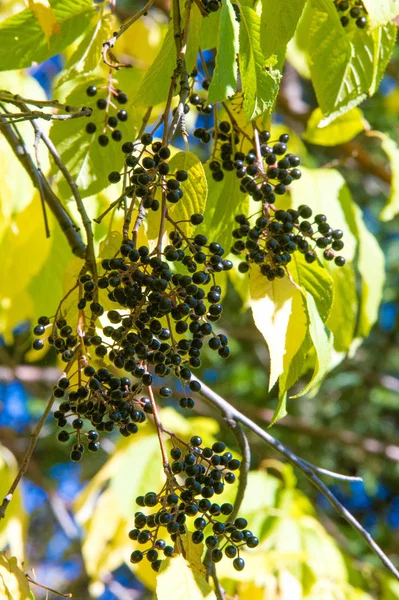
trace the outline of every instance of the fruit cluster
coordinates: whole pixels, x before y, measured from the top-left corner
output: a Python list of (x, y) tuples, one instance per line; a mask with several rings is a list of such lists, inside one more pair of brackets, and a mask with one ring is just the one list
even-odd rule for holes
[(218, 563), (224, 555), (233, 560), (233, 567), (240, 572), (246, 564), (240, 554), (242, 547), (255, 548), (260, 541), (247, 528), (247, 521), (243, 518), (236, 518), (232, 521), (218, 520), (218, 516), (227, 517), (233, 513), (233, 506), (229, 503), (218, 504), (210, 501), (214, 496), (223, 494), (225, 486), (234, 483), (236, 479), (234, 472), (240, 467), (240, 461), (234, 458), (223, 442), (215, 442), (212, 447), (202, 447), (202, 439), (198, 436), (193, 436), (187, 445), (179, 439), (179, 447), (173, 447), (170, 453), (172, 459), (169, 476), (160, 493), (150, 492), (136, 499), (137, 504), (141, 507), (157, 508), (156, 512), (146, 515), (142, 512), (135, 513), (134, 529), (130, 531), (129, 538), (146, 547), (142, 550), (135, 550), (131, 555), (131, 563), (140, 563), (145, 556), (155, 571), (161, 566), (160, 551), (166, 557), (172, 556), (174, 550), (160, 535), (160, 529), (164, 529), (174, 543), (178, 535), (187, 534), (189, 518), (193, 527), (192, 542), (196, 544), (205, 543), (213, 562)]
[(276, 142), (269, 143), (271, 135), (267, 130), (259, 133), (259, 157), (254, 147), (245, 154), (241, 152), (234, 152), (236, 141), (231, 139), (238, 134), (229, 134), (230, 124), (226, 121), (222, 121), (219, 126), (223, 132), (229, 139), (220, 145), (220, 158), (212, 160), (209, 165), (213, 178), (217, 181), (222, 181), (224, 177), (224, 171), (235, 171), (237, 177), (240, 181), (240, 188), (243, 193), (247, 193), (256, 201), (261, 201), (274, 204), (277, 195), (285, 194), (287, 186), (301, 177), (301, 172), (298, 168), (300, 161), (299, 157), (286, 151), (289, 134), (282, 134)]
[[(151, 134), (145, 132), (137, 142), (125, 142), (121, 147), (125, 157), (125, 168), (130, 183), (125, 190), (125, 195), (131, 198), (136, 197), (142, 201), (143, 208), (157, 211), (160, 203), (155, 197), (158, 188), (164, 192), (167, 202), (175, 204), (184, 196), (180, 184), (188, 179), (188, 172), (180, 169), (170, 174), (170, 167), (167, 161), (170, 157), (171, 153), (170, 149), (158, 141), (154, 142)], [(112, 171), (108, 177), (110, 183), (118, 183), (122, 179), (119, 171)]]
[(338, 12), (343, 14), (340, 18), (341, 23), (343, 27), (347, 27), (350, 23), (354, 21), (356, 25), (359, 29), (364, 29), (367, 25), (367, 12), (365, 8), (364, 4), (362, 0), (334, 0), (334, 4)]
[[(163, 378), (174, 374), (180, 381), (183, 391), (178, 402), (182, 408), (192, 408), (195, 403), (189, 392), (199, 392), (201, 385), (192, 379), (192, 371), (201, 365), (201, 354), (206, 338), (210, 348), (218, 352), (221, 359), (230, 356), (227, 336), (214, 334), (212, 325), (222, 315), (221, 289), (215, 282), (214, 273), (232, 268), (232, 262), (222, 258), (224, 251), (217, 242), (209, 242), (205, 236), (198, 234), (191, 239), (174, 229), (170, 234), (170, 243), (161, 255), (151, 252), (147, 246), (136, 247), (132, 240), (123, 241), (119, 255), (102, 261), (103, 272), (95, 281), (89, 273), (80, 276), (78, 283), (81, 292), (77, 307), (80, 313), (90, 312), (90, 327), (74, 336), (72, 327), (64, 319), (54, 318), (52, 326), (49, 317), (41, 317), (33, 332), (40, 337), (33, 342), (33, 348), (40, 350), (44, 345), (44, 334), (49, 331), (47, 340), (61, 355), (65, 362), (73, 361), (84, 347), (86, 364), (78, 369), (79, 383), (71, 386), (67, 377), (62, 378), (53, 391), (56, 398), (65, 398), (54, 414), (60, 427), (64, 428), (69, 417), (73, 418), (72, 431), (62, 430), (59, 435), (60, 441), (67, 441), (76, 433), (77, 441), (72, 452), (72, 460), (79, 460), (83, 452), (83, 419), (87, 420), (96, 431), (112, 431), (117, 427), (124, 436), (137, 433), (137, 425), (145, 420), (145, 413), (152, 411), (145, 392), (153, 382), (153, 375)], [(107, 312), (108, 325), (102, 326), (98, 319), (106, 313), (101, 302), (103, 293), (116, 307)], [(86, 362), (90, 356), (109, 363), (97, 369)], [(159, 391), (160, 398), (170, 397), (173, 392), (169, 386), (162, 386)], [(114, 376), (113, 369), (122, 369), (134, 379)], [(195, 213), (190, 219), (193, 224), (201, 224), (203, 216)], [(171, 272), (172, 263), (180, 263), (180, 267), (186, 274)], [(95, 451), (95, 444), (89, 444), (89, 449)], [(97, 442), (92, 432), (90, 442)]]
[(345, 265), (345, 259), (341, 256), (336, 256), (335, 252), (339, 251), (344, 247), (342, 230), (338, 229), (333, 230), (328, 223), (325, 215), (319, 213), (311, 221), (312, 211), (307, 205), (301, 205), (297, 209), (279, 210), (269, 207), (266, 212), (261, 212), (252, 226), (250, 220), (243, 214), (237, 215), (235, 219), (239, 227), (232, 231), (235, 241), (231, 249), (232, 253), (236, 255), (245, 254), (245, 260), (240, 263), (238, 267), (239, 271), (243, 273), (248, 272), (251, 264), (259, 264), (261, 273), (270, 281), (285, 276), (287, 266), (292, 259), (292, 254), (297, 251), (303, 254), (307, 263), (312, 264), (317, 258), (315, 249), (324, 249), (323, 256), (328, 262), (333, 260), (337, 266)]
[(120, 105), (125, 105), (128, 101), (127, 95), (121, 90), (111, 87), (109, 91), (105, 86), (103, 90), (99, 90), (94, 84), (87, 88), (86, 93), (89, 98), (94, 98), (101, 91), (105, 91), (104, 97), (98, 98), (94, 106), (105, 115), (100, 117), (99, 122), (90, 121), (86, 126), (85, 130), (89, 135), (93, 135), (100, 129), (101, 132), (97, 139), (100, 146), (104, 147), (109, 144), (110, 138), (116, 142), (120, 142), (123, 136), (121, 130), (117, 128), (119, 124), (128, 121), (128, 112), (124, 109), (120, 109), (114, 104), (113, 100)]

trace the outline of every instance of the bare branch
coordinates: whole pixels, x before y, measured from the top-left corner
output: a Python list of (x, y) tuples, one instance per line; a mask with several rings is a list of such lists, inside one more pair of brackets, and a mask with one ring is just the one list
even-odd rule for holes
[(225, 400), (202, 382), (198, 380), (201, 385), (200, 395), (210, 404), (218, 410), (225, 419), (238, 422), (242, 424), (254, 433), (276, 451), (286, 458), (288, 462), (299, 469), (314, 486), (331, 504), (340, 516), (348, 522), (352, 528), (356, 530), (395, 578), (399, 580), (399, 572), (394, 565), (370, 535), (355, 518), (340, 502), (316, 474), (313, 465), (311, 466), (300, 458), (272, 436), (243, 414), (233, 407)]

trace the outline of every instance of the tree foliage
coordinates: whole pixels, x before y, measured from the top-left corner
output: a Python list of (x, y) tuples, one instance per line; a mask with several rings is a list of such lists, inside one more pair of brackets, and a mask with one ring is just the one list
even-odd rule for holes
[[(59, 441), (67, 444), (74, 463), (98, 453), (101, 439), (116, 429), (123, 435), (74, 501), (72, 512), (83, 532), (82, 553), (92, 595), (99, 596), (104, 588), (104, 576), (126, 563), (158, 600), (179, 599), (249, 598), (366, 599), (376, 597), (367, 579), (356, 576), (356, 565), (317, 519), (315, 508), (298, 486), (292, 465), (273, 460), (254, 461), (248, 474), (246, 439), (236, 418), (221, 411), (231, 427), (222, 430), (233, 449), (218, 450), (219, 427), (201, 402), (201, 395), (215, 408), (221, 408), (196, 377), (196, 369), (210, 364), (223, 379), (222, 361), (231, 355), (225, 331), (235, 340), (251, 318), (268, 348), (261, 365), (269, 373), (262, 408), (273, 408), (269, 425), (279, 422), (304, 395), (315, 397), (327, 375), (356, 352), (377, 321), (385, 278), (384, 254), (354, 198), (359, 192), (331, 152), (349, 156), (359, 170), (366, 159), (350, 144), (373, 144), (389, 159), (391, 175), (381, 167), (379, 178), (392, 183), (379, 219), (387, 223), (398, 214), (399, 148), (387, 131), (374, 131), (360, 105), (377, 92), (395, 48), (399, 10), (393, 0), (354, 2), (318, 0), (235, 2), (224, 0), (173, 1), (170, 11), (155, 9), (152, 1), (129, 17), (102, 2), (52, 0), (19, 6), (13, 0), (1, 4), (0, 101), (1, 251), (0, 324), (6, 347), (15, 344), (17, 324), (33, 323), (36, 340), (25, 339), (24, 361), (41, 365), (53, 362), (61, 374), (28, 448), (29, 459), (48, 414), (55, 411)], [(23, 561), (28, 519), (13, 481), (17, 471), (10, 451), (0, 446), (1, 544)], [(15, 559), (1, 554), (0, 571), (3, 596), (15, 600), (33, 597)], [(27, 69), (62, 52), (65, 64), (53, 81), (50, 100)], [(312, 111), (295, 110), (304, 101), (288, 88), (291, 73), (302, 77), (318, 102)], [(146, 515), (159, 508), (143, 551), (148, 560), (134, 553), (141, 530), (136, 498)], [(399, 597), (395, 580), (377, 566), (373, 570), (383, 600)], [(235, 326), (223, 323), (221, 301), (239, 298)], [(199, 500), (221, 493), (228, 512), (198, 508)], [(227, 543), (235, 562), (245, 558), (246, 568), (217, 554)], [(170, 552), (160, 561), (163, 524)], [(194, 527), (191, 518), (201, 513), (208, 522)], [(175, 466), (181, 452), (191, 469)], [(298, 458), (299, 463), (320, 475), (319, 469)], [(200, 408), (192, 415), (189, 410), (195, 399)], [(301, 127), (291, 126), (296, 113)], [(150, 489), (157, 498), (145, 500)], [(22, 461), (22, 475), (30, 461)]]

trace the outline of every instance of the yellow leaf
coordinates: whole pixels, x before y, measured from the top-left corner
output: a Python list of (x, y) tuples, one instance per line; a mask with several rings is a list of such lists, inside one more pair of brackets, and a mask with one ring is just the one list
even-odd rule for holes
[[(23, 508), (21, 496), (18, 487), (7, 510), (7, 518), (0, 520), (0, 547), (4, 548), (7, 547), (11, 553), (23, 559), (26, 540), (28, 520), (25, 512)], [(17, 473), (18, 466), (15, 458), (11, 452), (5, 447), (0, 444), (0, 497), (3, 498), (7, 495), (10, 487)]]
[(32, 10), (46, 38), (48, 43), (50, 38), (53, 34), (60, 34), (61, 30), (60, 26), (52, 9), (50, 5), (49, 0), (28, 0), (28, 8)]
[(363, 117), (363, 113), (360, 109), (355, 107), (351, 110), (335, 119), (335, 120), (326, 126), (321, 128), (319, 123), (323, 120), (323, 115), (320, 108), (316, 108), (311, 115), (308, 121), (306, 130), (303, 137), (307, 142), (324, 146), (335, 146), (350, 141), (361, 132), (365, 129), (366, 122)]
[(380, 218), (383, 221), (388, 221), (394, 218), (399, 213), (399, 148), (396, 142), (387, 135), (381, 132), (370, 132), (370, 134), (381, 139), (381, 147), (387, 156), (390, 162), (392, 174), (391, 190), (389, 199), (381, 213)]
[(162, 569), (157, 579), (157, 600), (170, 600), (171, 596), (171, 590), (173, 590), (173, 600), (216, 600), (216, 597), (210, 585), (203, 577), (203, 576), (190, 566), (183, 556), (179, 555), (166, 561), (165, 568)]
[(8, 559), (4, 553), (0, 553), (0, 598), (7, 600), (31, 600), (32, 596), (29, 588), (28, 581), (23, 571), (19, 568), (17, 559), (14, 557)]

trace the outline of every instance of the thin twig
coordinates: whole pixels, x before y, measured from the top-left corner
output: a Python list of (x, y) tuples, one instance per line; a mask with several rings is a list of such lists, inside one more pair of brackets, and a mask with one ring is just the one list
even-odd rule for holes
[[(146, 5), (126, 22), (121, 27), (117, 32), (114, 32), (113, 36), (104, 43), (102, 49), (102, 55), (104, 63), (110, 67), (116, 69), (130, 67), (131, 65), (127, 64), (117, 63), (113, 54), (111, 51), (119, 37), (137, 21), (141, 16), (145, 15), (154, 3), (155, 0), (149, 0)], [(108, 57), (109, 55), (113, 62), (108, 61)]]
[(198, 380), (201, 384), (200, 394), (208, 403), (217, 408), (225, 419), (234, 420), (242, 424), (249, 429), (264, 441), (271, 447), (285, 457), (287, 461), (299, 469), (322, 495), (330, 502), (340, 516), (348, 522), (352, 528), (356, 530), (395, 578), (399, 580), (399, 572), (394, 565), (370, 535), (355, 518), (339, 501), (335, 496), (320, 479), (311, 467), (277, 440), (269, 433), (261, 428), (250, 419), (233, 407), (225, 400), (202, 382)]
[(232, 422), (226, 420), (237, 440), (241, 453), (241, 461), (239, 475), (239, 482), (236, 496), (234, 502), (234, 507), (233, 511), (229, 517), (230, 521), (234, 521), (238, 514), (244, 497), (248, 481), (248, 474), (250, 469), (251, 459), (251, 451), (248, 440), (239, 423), (235, 420)]
[(79, 257), (84, 258), (86, 251), (86, 247), (79, 233), (78, 228), (74, 223), (59, 199), (55, 194), (47, 180), (42, 173), (38, 171), (31, 156), (20, 138), (13, 130), (11, 125), (3, 121), (3, 116), (1, 113), (0, 118), (0, 129), (16, 157), (27, 173), (36, 189), (42, 190), (46, 203), (56, 219), (65, 235), (73, 253)]
[(338, 480), (349, 481), (354, 481), (363, 482), (363, 478), (358, 476), (354, 476), (346, 475), (334, 472), (312, 464), (307, 461), (303, 459), (300, 459), (302, 463), (306, 465), (310, 468), (316, 473), (319, 473), (330, 477)]
[(36, 585), (36, 586), (51, 592), (63, 598), (72, 598), (72, 593), (69, 593), (65, 594), (53, 589), (38, 582), (31, 578), (29, 574), (26, 574), (26, 577), (29, 583)]
[(61, 121), (65, 121), (82, 117), (90, 117), (92, 113), (92, 108), (83, 108), (77, 112), (65, 114), (60, 114), (46, 113), (42, 111), (29, 111), (14, 113), (8, 113), (4, 116), (7, 121), (15, 123), (19, 122), (32, 120), (37, 119), (42, 119), (48, 121), (52, 121), (56, 120)]

